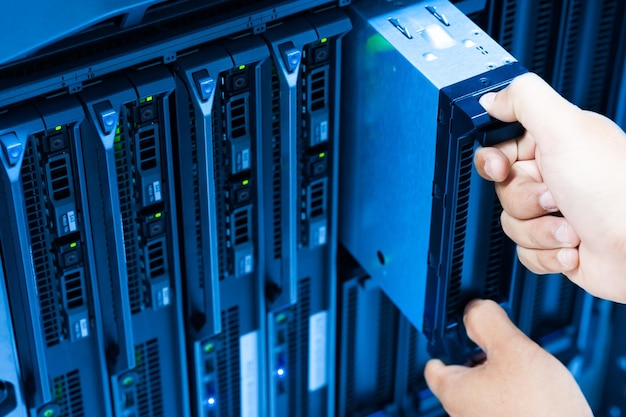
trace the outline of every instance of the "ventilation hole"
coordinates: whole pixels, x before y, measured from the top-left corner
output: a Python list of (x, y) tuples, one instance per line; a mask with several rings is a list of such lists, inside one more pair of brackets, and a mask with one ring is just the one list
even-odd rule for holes
[(35, 140), (31, 139), (27, 142), (20, 174), (32, 254), (32, 260), (35, 273), (40, 310), (45, 341), (48, 347), (53, 346), (59, 343), (61, 334), (61, 329), (59, 311), (59, 304), (56, 299), (56, 281), (53, 276), (52, 266), (48, 244), (48, 234), (47, 230), (48, 220), (44, 202), (45, 198), (44, 183), (42, 172), (37, 161), (38, 153), (36, 149)]
[(149, 279), (165, 275), (167, 272), (167, 261), (166, 263), (167, 249), (166, 242), (163, 238), (149, 242), (146, 246), (146, 260), (147, 268), (146, 275)]
[(162, 381), (159, 346), (157, 339), (151, 339), (145, 343), (135, 346), (135, 356), (136, 364), (135, 371), (138, 375), (137, 394), (137, 404), (139, 411), (139, 417), (164, 417)]
[(158, 125), (152, 125), (146, 128), (143, 128), (137, 133), (136, 138), (138, 145), (138, 165), (142, 171), (147, 171), (153, 169), (158, 168), (158, 130), (157, 132)]
[(274, 259), (281, 259), (282, 237), (282, 231), (281, 222), (282, 216), (281, 193), (282, 178), (281, 175), (281, 142), (280, 125), (281, 121), (280, 102), (280, 88), (278, 74), (274, 65), (272, 71), (271, 85), (272, 89), (272, 102), (271, 106), (272, 116), (272, 215), (273, 255)]
[(385, 258), (383, 254), (379, 249), (377, 252), (377, 256), (379, 261), (381, 265), (385, 265)]
[(248, 131), (248, 104), (247, 95), (232, 100), (228, 104), (229, 109), (230, 131), (230, 138), (236, 138), (241, 137), (246, 135)]
[(135, 204), (134, 181), (132, 171), (132, 167), (134, 163), (132, 155), (132, 145), (124, 128), (125, 124), (121, 118), (117, 126), (114, 144), (116, 163), (116, 173), (118, 189), (118, 194), (123, 225), (124, 239), (124, 244), (128, 282), (128, 290), (132, 315), (140, 312), (142, 308), (142, 286), (140, 274), (138, 237), (137, 228), (135, 222), (135, 213), (134, 208)]

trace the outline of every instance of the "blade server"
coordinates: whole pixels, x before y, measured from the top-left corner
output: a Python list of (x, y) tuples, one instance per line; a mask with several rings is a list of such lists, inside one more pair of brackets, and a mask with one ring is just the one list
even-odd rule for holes
[[(522, 330), (569, 367), (598, 415), (618, 415), (626, 410), (622, 390), (626, 383), (618, 327), (624, 310), (585, 294), (560, 276), (537, 277), (520, 266), (498, 223), (500, 207), (491, 186), (473, 172), (472, 157), (477, 144), (492, 144), (520, 133), (487, 117), (476, 99), (484, 92), (499, 89), (527, 68), (542, 75), (570, 100), (622, 120), (623, 90), (625, 7), (619, 0), (584, 2), (466, 0), (449, 2), (330, 1), (156, 0), (101, 4), (94, 0), (69, 13), (69, 7), (29, 8), (27, 15), (9, 5), (2, 15), (0, 71), (0, 231), (0, 416), (372, 416), (441, 416), (445, 413), (422, 379), (423, 366), (431, 355), (462, 363), (477, 352), (464, 335), (461, 318), (464, 302), (477, 295), (498, 300)], [(56, 22), (48, 32), (37, 29), (42, 18)]]

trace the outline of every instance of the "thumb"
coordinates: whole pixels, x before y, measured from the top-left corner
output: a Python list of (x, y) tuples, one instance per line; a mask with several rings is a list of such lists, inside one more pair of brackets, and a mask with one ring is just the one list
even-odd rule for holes
[(579, 109), (559, 95), (552, 87), (537, 75), (533, 73), (527, 73), (517, 77), (504, 89), (496, 93), (486, 93), (479, 99), (480, 103), (491, 116), (506, 122), (519, 121), (531, 134), (537, 140), (538, 136), (553, 138), (563, 136), (561, 131), (563, 123), (567, 126)]
[(530, 341), (511, 321), (505, 311), (495, 302), (491, 300), (474, 300), (467, 305), (464, 318), (464, 322), (468, 336), (473, 341), (492, 359), (496, 357), (498, 351), (506, 351), (512, 346), (511, 342), (515, 342), (524, 344), (525, 340)]
[(457, 365), (446, 366), (440, 359), (431, 359), (426, 364), (424, 371), (424, 376), (428, 386), (435, 396), (439, 398), (444, 403), (446, 403), (448, 396), (454, 396), (460, 389), (459, 385), (465, 380), (461, 377), (471, 368)]

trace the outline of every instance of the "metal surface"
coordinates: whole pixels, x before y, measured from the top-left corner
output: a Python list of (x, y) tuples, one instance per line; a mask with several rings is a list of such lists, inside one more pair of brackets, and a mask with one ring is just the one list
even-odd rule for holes
[[(420, 331), (423, 325), (425, 292), (431, 231), (433, 186), (440, 90), (444, 88), (513, 62), (513, 58), (452, 5), (445, 1), (435, 1), (398, 9), (390, 5), (355, 4), (351, 6), (354, 28), (348, 40), (352, 46), (346, 57), (343, 82), (345, 97), (352, 97), (352, 105), (343, 107), (342, 122), (343, 127), (340, 195), (344, 198), (340, 210), (340, 240)], [(412, 39), (396, 27), (399, 23), (412, 35)], [(432, 14), (425, 6), (435, 7), (441, 19)]]

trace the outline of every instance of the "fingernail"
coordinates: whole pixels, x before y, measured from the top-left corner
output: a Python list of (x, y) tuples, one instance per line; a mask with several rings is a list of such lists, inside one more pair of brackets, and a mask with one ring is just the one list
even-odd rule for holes
[(563, 244), (570, 245), (569, 239), (569, 235), (568, 231), (569, 227), (567, 223), (566, 222), (562, 222), (557, 228), (555, 231), (555, 236), (558, 241)]
[(559, 262), (563, 267), (565, 272), (569, 271), (575, 267), (575, 252), (574, 254), (575, 249), (560, 249), (557, 254), (557, 258)]
[(490, 161), (488, 159), (483, 166), (486, 175), (493, 181), (494, 181), (494, 175), (492, 166)]
[(546, 191), (540, 196), (539, 201), (541, 207), (548, 211), (557, 211), (558, 209), (555, 201), (552, 195), (549, 191)]
[(483, 95), (479, 98), (479, 102), (487, 111), (491, 107), (493, 102), (494, 102), (496, 94), (495, 92), (490, 92)]

